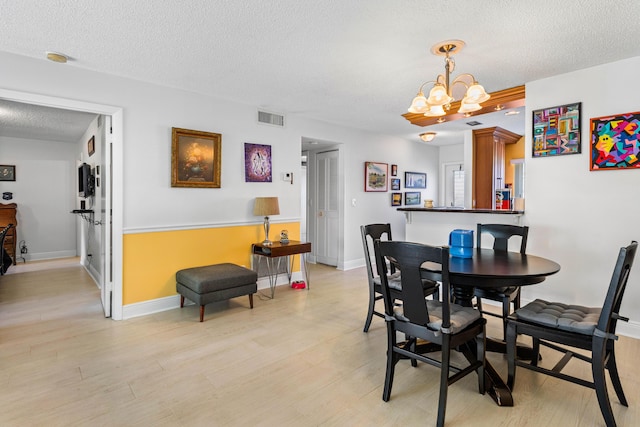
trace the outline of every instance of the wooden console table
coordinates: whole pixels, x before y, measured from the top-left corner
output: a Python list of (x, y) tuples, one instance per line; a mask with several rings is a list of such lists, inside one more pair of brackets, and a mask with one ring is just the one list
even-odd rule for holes
[(269, 279), (271, 298), (274, 297), (276, 283), (278, 276), (278, 269), (280, 261), (283, 257), (287, 257), (287, 271), (289, 283), (291, 285), (291, 276), (293, 269), (293, 263), (296, 255), (300, 255), (303, 261), (302, 266), (304, 277), (305, 277), (307, 290), (310, 288), (307, 254), (311, 252), (311, 243), (291, 240), (287, 243), (274, 242), (270, 245), (265, 245), (261, 243), (256, 243), (252, 244), (252, 255), (266, 257), (266, 261)]
[(17, 205), (16, 203), (4, 204), (0, 203), (0, 229), (5, 227), (10, 224), (14, 226), (10, 229), (5, 237), (4, 247), (11, 257), (14, 265), (17, 264), (16, 252), (17, 240), (17, 225), (18, 225), (16, 217)]

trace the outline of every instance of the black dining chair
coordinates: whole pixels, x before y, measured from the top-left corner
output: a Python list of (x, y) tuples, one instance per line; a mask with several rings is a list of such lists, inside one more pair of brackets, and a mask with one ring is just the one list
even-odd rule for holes
[[(380, 223), (376, 224), (363, 225), (360, 227), (366, 265), (369, 290), (369, 295), (368, 310), (363, 331), (368, 332), (373, 316), (384, 317), (383, 313), (375, 310), (375, 306), (376, 302), (382, 299), (381, 284), (377, 265), (375, 263), (375, 255), (374, 240), (392, 240), (391, 228), (390, 224), (384, 224)], [(399, 298), (400, 296), (398, 292), (401, 288), (400, 275), (400, 271), (397, 271), (395, 265), (390, 265), (387, 271), (389, 278), (390, 287), (394, 290), (394, 297)], [(425, 297), (437, 293), (438, 285), (428, 280), (424, 280), (423, 285)]]
[[(609, 370), (609, 375), (618, 399), (623, 406), (628, 406), (622, 387), (616, 363), (614, 345), (618, 337), (615, 334), (618, 320), (630, 320), (618, 314), (638, 244), (633, 240), (629, 246), (620, 249), (608, 290), (602, 307), (587, 307), (537, 299), (516, 311), (507, 318), (508, 387), (513, 390), (515, 383), (516, 366), (522, 367), (590, 388), (595, 389), (601, 412), (608, 427), (616, 426), (608, 394), (605, 375), (605, 370)], [(591, 364), (592, 379), (588, 380), (560, 372), (573, 357)], [(533, 357), (530, 363), (516, 359), (516, 338), (519, 333), (533, 337)], [(565, 354), (552, 369), (539, 366), (538, 357), (541, 345)], [(575, 348), (590, 351), (590, 355), (585, 355), (575, 351)]]
[[(507, 317), (511, 312), (511, 304), (513, 304), (515, 310), (520, 308), (520, 286), (510, 286), (499, 288), (476, 288), (474, 292), (477, 302), (477, 308), (483, 314), (501, 318), (503, 323), (503, 336), (506, 340), (506, 321)], [(519, 252), (525, 255), (528, 235), (528, 226), (521, 226), (502, 224), (477, 224), (476, 247), (481, 248), (482, 234), (489, 234), (494, 237), (493, 245), (493, 249), (497, 251), (508, 251), (509, 247), (509, 242), (517, 240), (516, 236), (520, 236), (520, 243)], [(502, 306), (502, 311), (500, 315), (493, 312), (484, 310), (482, 306), (482, 299), (487, 299), (500, 302)]]
[[(376, 248), (376, 262), (381, 268), (381, 280), (388, 339), (386, 372), (383, 395), (383, 401), (389, 401), (394, 377), (395, 367), (401, 358), (420, 361), (438, 367), (441, 371), (440, 380), (437, 425), (444, 426), (448, 386), (471, 373), (478, 372), (478, 390), (483, 395), (485, 391), (485, 329), (486, 321), (476, 309), (455, 304), (445, 297), (442, 301), (425, 299), (422, 280), (426, 277), (435, 282), (440, 282), (443, 295), (450, 295), (449, 268), (449, 248), (431, 246), (415, 243), (396, 241), (384, 241), (376, 240), (375, 244)], [(401, 271), (401, 291), (402, 307), (394, 304), (394, 291), (386, 274), (387, 262), (397, 265)], [(466, 367), (455, 366), (451, 364), (451, 352), (455, 349), (460, 349), (470, 362)], [(437, 345), (441, 351), (440, 361), (433, 356), (438, 353), (420, 352), (420, 340)], [(401, 342), (397, 342), (397, 332), (404, 333), (406, 340)], [(434, 268), (424, 263), (435, 263)]]

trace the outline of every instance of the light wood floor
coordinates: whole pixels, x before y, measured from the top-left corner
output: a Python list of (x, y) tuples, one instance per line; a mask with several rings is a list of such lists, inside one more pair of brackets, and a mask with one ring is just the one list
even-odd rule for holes
[[(256, 297), (253, 311), (248, 308), (248, 297), (206, 306), (205, 323), (199, 323), (195, 305), (124, 321), (114, 321), (103, 318), (98, 289), (76, 260), (13, 267), (0, 280), (0, 426), (15, 426), (418, 426), (435, 424), (439, 370), (424, 364), (412, 369), (407, 361), (399, 363), (390, 402), (382, 402), (386, 345), (384, 322), (376, 317), (368, 334), (362, 332), (367, 299), (365, 269), (343, 272), (324, 266), (312, 266), (312, 291), (278, 287), (274, 301)], [(594, 391), (520, 369), (512, 408), (497, 407), (489, 397), (477, 393), (476, 378), (469, 376), (450, 387), (446, 425), (471, 426), (604, 426)], [(612, 397), (615, 416), (620, 426), (640, 426), (640, 390), (636, 364), (640, 341), (621, 337), (618, 348), (620, 371), (630, 407), (625, 409)], [(504, 355), (490, 354), (489, 359), (506, 376)], [(500, 335), (498, 320), (490, 319), (490, 333)]]

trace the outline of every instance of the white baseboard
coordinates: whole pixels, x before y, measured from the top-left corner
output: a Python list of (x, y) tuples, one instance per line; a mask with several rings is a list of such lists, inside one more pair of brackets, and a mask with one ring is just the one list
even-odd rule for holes
[[(123, 314), (122, 319), (124, 320), (169, 310), (179, 308), (180, 304), (180, 295), (176, 294), (171, 296), (156, 299), (137, 303), (129, 304), (123, 306)], [(260, 278), (257, 283), (260, 290), (269, 289), (269, 282), (268, 278)], [(280, 274), (275, 286), (288, 285), (288, 277), (284, 274)], [(303, 274), (299, 271), (293, 273), (291, 280), (303, 280)], [(193, 303), (185, 300), (185, 304), (193, 304)]]
[(19, 261), (22, 254), (27, 261), (43, 260), (65, 258), (74, 257), (78, 256), (75, 249), (73, 250), (57, 251), (53, 252), (35, 253), (30, 253), (24, 254), (16, 253)]
[(151, 314), (177, 308), (180, 306), (180, 295), (176, 295), (145, 301), (138, 303), (128, 304), (123, 306), (123, 319), (128, 319)]

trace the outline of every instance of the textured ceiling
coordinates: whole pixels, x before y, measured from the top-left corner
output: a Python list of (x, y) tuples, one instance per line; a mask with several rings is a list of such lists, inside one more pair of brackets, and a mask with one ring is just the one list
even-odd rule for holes
[(40, 140), (68, 142), (75, 142), (79, 141), (96, 115), (90, 113), (66, 110), (9, 101), (0, 99), (0, 136), (13, 137)]
[(85, 68), (205, 94), (287, 114), (297, 114), (332, 123), (415, 139), (423, 129), (410, 124), (402, 116), (421, 83), (443, 72), (443, 59), (430, 53), (431, 46), (445, 39), (463, 39), (467, 45), (456, 58), (456, 74), (470, 72), (491, 92), (558, 74), (640, 55), (640, 0), (515, 1), (511, 0), (431, 0), (319, 0), (315, 1), (285, 0), (192, 0), (188, 1), (112, 0), (107, 2), (14, 0), (0, 0), (0, 50), (43, 59), (45, 51), (60, 51), (73, 59), (65, 66)]

